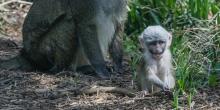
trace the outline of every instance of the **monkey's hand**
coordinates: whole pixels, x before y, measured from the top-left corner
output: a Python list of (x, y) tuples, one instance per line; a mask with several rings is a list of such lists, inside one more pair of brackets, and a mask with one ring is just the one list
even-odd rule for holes
[(166, 88), (165, 86), (162, 92), (170, 98), (173, 98), (173, 94), (172, 89), (167, 86)]
[(168, 85), (166, 84), (164, 84), (162, 90), (166, 92), (169, 91), (170, 91), (170, 89)]

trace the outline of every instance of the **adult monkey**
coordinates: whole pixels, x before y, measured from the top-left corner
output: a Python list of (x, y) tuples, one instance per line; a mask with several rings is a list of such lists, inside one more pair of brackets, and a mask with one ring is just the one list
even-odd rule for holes
[(100, 78), (109, 78), (109, 73), (106, 68), (105, 60), (107, 57), (108, 53), (110, 53), (113, 59), (115, 66), (120, 68), (122, 58), (120, 42), (118, 39), (118, 37), (123, 29), (123, 24), (125, 20), (126, 16), (126, 0), (35, 0), (33, 4), (28, 13), (23, 26), (23, 48), (20, 55), (14, 58), (4, 62), (0, 63), (0, 67), (8, 69), (24, 69), (31, 68), (43, 70), (49, 70), (55, 72), (70, 68), (70, 64), (74, 71), (78, 66), (90, 65)]

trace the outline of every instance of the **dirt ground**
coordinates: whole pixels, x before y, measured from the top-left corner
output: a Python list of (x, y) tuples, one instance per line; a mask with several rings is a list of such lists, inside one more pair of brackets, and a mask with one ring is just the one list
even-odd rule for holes
[[(132, 74), (130, 70), (126, 60), (124, 62), (124, 73), (122, 74), (113, 73), (111, 80), (103, 80), (99, 79), (94, 76), (90, 75), (85, 75), (78, 73), (74, 73), (70, 71), (65, 71), (55, 74), (51, 74), (34, 71), (32, 72), (12, 71), (4, 70), (0, 70), (0, 110), (24, 110), (28, 109), (33, 110), (74, 110), (83, 109), (116, 110), (132, 109), (139, 110), (147, 110), (174, 109), (174, 100), (172, 96), (161, 92), (153, 95), (149, 95), (143, 96), (141, 92), (136, 90), (136, 82), (132, 80)], [(27, 11), (29, 7), (25, 5), (12, 4), (14, 5), (10, 5), (11, 12), (7, 13), (2, 13), (0, 17), (5, 22), (1, 24), (0, 31), (3, 34), (0, 34), (0, 59), (7, 59), (17, 55), (22, 46), (21, 45), (21, 29), (23, 20)], [(189, 109), (220, 110), (220, 86), (213, 88), (208, 88), (199, 89), (193, 97), (193, 100), (190, 106), (187, 104), (188, 100), (186, 95), (179, 96), (179, 109)], [(110, 92), (112, 93), (107, 93), (100, 91), (90, 94), (82, 93), (82, 90), (93, 87), (101, 87), (118, 87), (123, 88), (127, 90), (131, 90), (135, 91), (134, 96), (130, 96), (122, 93), (118, 93)]]
[[(28, 109), (33, 110), (37, 109), (44, 110), (53, 110), (57, 109), (61, 110), (63, 109), (67, 110), (84, 109), (92, 109), (111, 110), (120, 109), (118, 110), (131, 109), (141, 109), (139, 110), (148, 109), (173, 109), (173, 98), (169, 95), (163, 93), (159, 93), (152, 95), (143, 96), (141, 92), (137, 92), (136, 87), (136, 82), (132, 80), (132, 74), (129, 69), (129, 67), (125, 62), (124, 66), (125, 72), (122, 74), (113, 73), (111, 80), (103, 80), (99, 79), (94, 76), (90, 75), (84, 75), (79, 73), (75, 73), (68, 71), (61, 72), (56, 74), (51, 74), (39, 72), (28, 72), (14, 71), (0, 70), (0, 106), (1, 110), (19, 110)], [(198, 90), (196, 94), (193, 98), (191, 106), (194, 109), (202, 109), (206, 110), (208, 109), (213, 110), (220, 109), (220, 86), (214, 88), (207, 88)], [(96, 87), (96, 86), (109, 87), (118, 87), (136, 91), (134, 92), (135, 96), (129, 96), (124, 94), (118, 93), (106, 93), (97, 91), (97, 93), (91, 94), (82, 94), (79, 92), (85, 88)], [(19, 51), (20, 47), (15, 45), (11, 40), (3, 40), (1, 37), (0, 44), (0, 59), (10, 58), (16, 55)], [(187, 97), (183, 95), (179, 97), (179, 109), (190, 109), (187, 103)]]

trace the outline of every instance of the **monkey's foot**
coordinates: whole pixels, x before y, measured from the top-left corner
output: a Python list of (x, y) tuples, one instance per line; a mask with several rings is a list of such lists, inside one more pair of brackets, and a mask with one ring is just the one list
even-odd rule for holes
[(124, 72), (123, 67), (122, 65), (118, 65), (114, 64), (113, 66), (115, 71), (118, 73), (122, 74)]
[(106, 68), (101, 71), (98, 71), (96, 72), (98, 77), (102, 78), (103, 79), (110, 79), (110, 74)]
[(106, 80), (110, 79), (110, 74), (106, 75), (107, 74), (102, 74), (98, 73), (100, 74), (96, 73), (98, 74), (96, 75), (102, 79), (106, 79)]
[(67, 70), (62, 67), (57, 65), (56, 65), (54, 66), (50, 69), (49, 68), (49, 72), (54, 73), (56, 73)]
[(83, 73), (84, 74), (88, 74), (86, 75), (90, 74), (94, 74), (95, 72), (92, 66), (90, 65), (85, 65), (83, 66), (77, 67), (76, 71), (79, 72)]
[(25, 58), (24, 60), (24, 58), (20, 56), (16, 56), (16, 57), (6, 60), (0, 60), (0, 69), (13, 70), (17, 70), (28, 71), (32, 70), (32, 68), (28, 61), (27, 62)]

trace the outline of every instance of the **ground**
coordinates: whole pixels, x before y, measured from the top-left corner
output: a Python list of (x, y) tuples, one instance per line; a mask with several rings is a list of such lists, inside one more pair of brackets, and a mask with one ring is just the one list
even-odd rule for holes
[[(65, 71), (55, 74), (44, 73), (35, 71), (31, 72), (0, 70), (0, 110), (18, 110), (29, 109), (33, 110), (37, 109), (44, 110), (50, 110), (63, 109), (67, 110), (84, 109), (90, 109), (113, 110), (117, 109), (121, 110), (128, 109), (138, 109), (142, 110), (153, 109), (151, 110), (160, 109), (174, 109), (174, 99), (171, 94), (167, 94), (162, 92), (150, 95), (143, 96), (143, 92), (137, 90), (136, 83), (133, 79), (127, 60), (124, 60), (124, 72), (121, 74), (113, 73), (111, 80), (103, 80), (91, 75), (86, 75), (78, 73), (74, 73), (70, 71)], [(3, 34), (0, 34), (0, 59), (5, 59), (10, 58), (18, 54), (19, 50), (22, 48), (22, 44), (21, 29), (24, 16), (23, 15), (28, 11), (22, 11), (27, 10), (26, 6), (19, 6), (20, 7), (12, 8), (14, 13), (9, 13), (13, 17), (9, 19), (5, 15), (8, 21), (1, 27), (0, 32)], [(205, 87), (197, 90), (195, 95), (192, 98), (192, 104), (188, 105), (188, 100), (187, 95), (184, 94), (178, 97), (179, 99), (179, 109), (191, 109), (196, 109), (213, 110), (220, 109), (220, 86), (213, 88)], [(82, 93), (86, 88), (99, 87), (118, 87), (134, 91), (134, 96), (130, 96), (122, 93), (105, 93), (100, 91), (90, 94)], [(12, 20), (16, 21), (15, 24), (11, 25), (10, 24)], [(18, 6), (15, 4), (11, 6)], [(21, 10), (15, 11), (19, 9), (23, 9)]]

